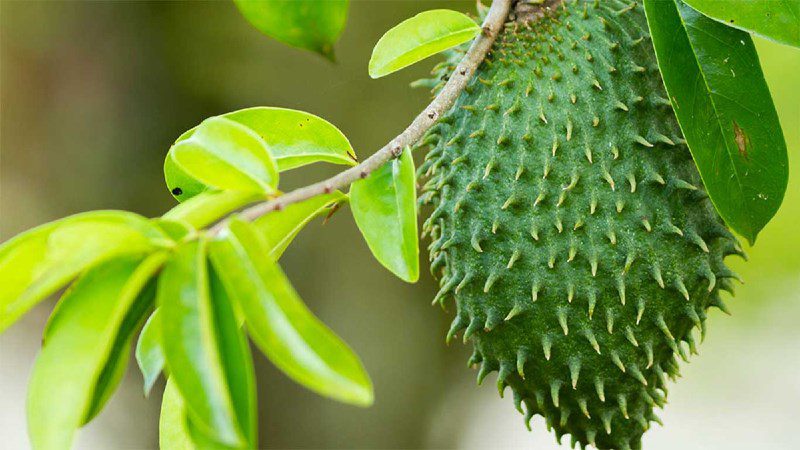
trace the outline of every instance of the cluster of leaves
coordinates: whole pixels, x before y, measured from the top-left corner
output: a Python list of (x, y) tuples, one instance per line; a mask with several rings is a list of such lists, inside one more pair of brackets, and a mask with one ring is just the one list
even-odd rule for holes
[(305, 224), (348, 198), (340, 192), (330, 192), (248, 223), (233, 217), (223, 233), (211, 234), (202, 229), (230, 211), (276, 193), (279, 171), (319, 161), (355, 164), (349, 141), (330, 123), (304, 112), (258, 107), (207, 120), (181, 137), (168, 153), (165, 168), (168, 180), (183, 179), (191, 189), (173, 188), (183, 202), (157, 220), (122, 211), (102, 211), (79, 214), (35, 228), (6, 242), (0, 249), (0, 289), (1, 325), (4, 329), (41, 300), (77, 278), (60, 299), (44, 331), (43, 345), (30, 381), (28, 405), (30, 435), (34, 448), (68, 448), (75, 430), (92, 419), (102, 409), (122, 378), (135, 334), (144, 323), (136, 348), (136, 357), (144, 376), (147, 394), (162, 370), (169, 375), (169, 387), (162, 412), (162, 446), (173, 449), (182, 438), (203, 447), (256, 448), (256, 405), (253, 367), (246, 335), (278, 367), (297, 382), (321, 394), (348, 403), (365, 406), (373, 402), (372, 384), (356, 355), (307, 309), (277, 264), (278, 258)]
[[(30, 437), (34, 448), (69, 448), (76, 430), (94, 418), (112, 395), (124, 374), (133, 342), (141, 327), (135, 351), (147, 396), (162, 372), (168, 376), (162, 407), (160, 434), (161, 448), (257, 448), (255, 379), (248, 338), (286, 375), (319, 394), (353, 405), (368, 406), (373, 402), (372, 383), (357, 356), (306, 307), (276, 262), (304, 225), (317, 217), (331, 214), (349, 201), (355, 220), (375, 258), (400, 278), (411, 283), (419, 278), (415, 168), (409, 149), (352, 185), (349, 195), (336, 190), (293, 204), (249, 222), (238, 217), (234, 210), (281, 195), (278, 184), (281, 172), (320, 162), (354, 166), (358, 160), (347, 138), (331, 123), (306, 112), (259, 106), (212, 117), (181, 135), (167, 153), (164, 166), (166, 183), (179, 204), (159, 218), (150, 219), (125, 211), (99, 211), (79, 214), (37, 227), (4, 243), (0, 249), (0, 332), (42, 300), (68, 285), (46, 327), (29, 386), (28, 415)], [(428, 24), (445, 17), (445, 24), (408, 45), (408, 36), (398, 32), (382, 40), (376, 49), (383, 74), (470, 39), (477, 33), (477, 25), (467, 17), (449, 10), (429, 13)], [(250, 2), (237, 2), (244, 13), (256, 14)], [(317, 43), (308, 47), (329, 55), (329, 47)], [(207, 229), (222, 220), (225, 226)], [(439, 35), (461, 31), (457, 37)]]

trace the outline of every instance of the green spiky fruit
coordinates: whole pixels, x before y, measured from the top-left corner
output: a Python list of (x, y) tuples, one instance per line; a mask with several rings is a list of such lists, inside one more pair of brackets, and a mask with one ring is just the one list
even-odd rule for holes
[(439, 303), (454, 297), (458, 309), (447, 339), (462, 333), (476, 348), (469, 365), (480, 365), (479, 381), (496, 370), (500, 392), (510, 385), (517, 406), (528, 418), (541, 414), (559, 438), (570, 433), (574, 443), (602, 448), (640, 448), (642, 434), (657, 417), (652, 410), (665, 402), (667, 378), (678, 375), (677, 360), (695, 349), (693, 329), (703, 330), (708, 307), (723, 308), (718, 291), (731, 289), (733, 274), (723, 263), (724, 257), (742, 250), (713, 209), (678, 127), (660, 78), (642, 7), (636, 3), (611, 0), (596, 2), (577, 0), (562, 5), (529, 24), (509, 24), (451, 112), (442, 118), (423, 143), (433, 146), (420, 170), (429, 176), (421, 201), (435, 206), (423, 229), (433, 238), (430, 246), (431, 270), (440, 280)]

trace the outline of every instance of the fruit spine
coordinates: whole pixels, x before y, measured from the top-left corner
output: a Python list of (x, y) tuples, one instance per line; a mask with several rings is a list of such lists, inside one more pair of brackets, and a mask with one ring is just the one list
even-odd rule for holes
[[(431, 272), (440, 279), (441, 288), (434, 301), (443, 305), (455, 297), (456, 315), (447, 337), (448, 341), (460, 333), (475, 346), (469, 365), (479, 367), (478, 382), (495, 370), (500, 394), (510, 385), (516, 406), (528, 421), (540, 413), (559, 438), (571, 433), (572, 442), (604, 448), (638, 448), (650, 422), (659, 420), (652, 409), (664, 405), (668, 379), (678, 376), (677, 358), (687, 360), (687, 351), (695, 352), (694, 328), (705, 334), (706, 310), (713, 305), (724, 310), (719, 290), (731, 291), (734, 275), (723, 263), (724, 256), (744, 253), (712, 207), (678, 127), (659, 74), (642, 7), (635, 2), (579, 0), (532, 8), (534, 21), (509, 23), (462, 96), (420, 144), (432, 147), (419, 171), (428, 176), (420, 201), (434, 206), (422, 229), (430, 238)], [(451, 60), (437, 67), (437, 78), (444, 78), (454, 67)]]

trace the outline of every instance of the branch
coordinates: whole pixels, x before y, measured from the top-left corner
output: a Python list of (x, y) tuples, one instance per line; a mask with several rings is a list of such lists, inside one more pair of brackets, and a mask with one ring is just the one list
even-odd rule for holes
[[(325, 180), (292, 191), (271, 200), (255, 204), (241, 211), (239, 216), (249, 222), (273, 211), (278, 211), (289, 205), (345, 188), (354, 182), (367, 177), (371, 173), (392, 159), (400, 156), (405, 147), (415, 144), (455, 102), (487, 54), (507, 19), (511, 4), (516, 0), (494, 0), (482, 25), (482, 33), (477, 36), (443, 88), (430, 104), (413, 121), (405, 130), (379, 150), (361, 163)], [(217, 234), (228, 225), (227, 218), (208, 230), (211, 235)]]

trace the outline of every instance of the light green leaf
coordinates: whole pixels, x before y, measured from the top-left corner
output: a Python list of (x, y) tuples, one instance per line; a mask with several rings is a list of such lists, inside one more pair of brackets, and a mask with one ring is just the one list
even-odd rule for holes
[(186, 404), (173, 380), (168, 379), (162, 400), (161, 414), (159, 424), (159, 446), (161, 450), (224, 450), (235, 449), (236, 447), (226, 446), (212, 440), (201, 432), (191, 419), (187, 410)]
[(145, 254), (156, 248), (174, 245), (159, 227), (145, 218), (132, 213), (120, 211), (95, 211), (72, 216), (42, 225), (17, 236), (0, 246), (0, 332), (5, 329), (41, 300), (52, 294), (85, 270), (101, 261), (120, 254)]
[(196, 196), (208, 190), (214, 190), (191, 176), (175, 162), (173, 151), (174, 145), (168, 152), (164, 164), (164, 171), (165, 181), (173, 197), (181, 203)]
[[(267, 144), (271, 154), (275, 160), (280, 172), (317, 162), (324, 162), (354, 166), (358, 162), (354, 150), (345, 135), (331, 123), (315, 115), (297, 110), (272, 107), (253, 107), (224, 114), (220, 116), (234, 121), (245, 126), (260, 136)], [(194, 128), (181, 136), (178, 141), (188, 138), (194, 133)]]
[(163, 217), (159, 218), (151, 219), (170, 239), (176, 243), (190, 238), (197, 234), (197, 229), (186, 222), (178, 220), (165, 219)]
[(141, 332), (135, 350), (135, 357), (144, 379), (144, 395), (148, 396), (156, 380), (164, 368), (165, 362), (161, 341), (160, 315), (158, 310), (155, 310), (148, 319)]
[(372, 385), (357, 356), (331, 331), (308, 310), (279, 267), (269, 255), (270, 247), (256, 228), (251, 224), (235, 219), (230, 224), (230, 232), (224, 239), (212, 242), (210, 251), (213, 264), (217, 268), (225, 288), (233, 300), (238, 303), (245, 316), (247, 330), (255, 343), (277, 367), (297, 382), (320, 394), (341, 401), (362, 406), (370, 405), (373, 400)]
[(415, 171), (410, 149), (407, 148), (399, 158), (385, 164), (363, 180), (358, 181), (352, 185), (350, 193), (351, 209), (356, 222), (370, 249), (378, 261), (393, 273), (407, 282), (416, 282), (419, 276), (419, 245), (417, 233), (417, 212)]
[(734, 28), (757, 34), (780, 43), (800, 47), (800, 0), (685, 0), (687, 4), (707, 16)]
[(251, 424), (255, 413), (243, 415), (242, 411), (249, 411), (254, 390), (252, 364), (244, 336), (238, 326), (230, 303), (211, 282), (206, 257), (206, 241), (201, 239), (182, 244), (164, 269), (158, 283), (158, 302), (161, 318), (161, 341), (168, 369), (186, 403), (190, 418), (203, 433), (215, 441), (231, 446), (254, 446)]
[(375, 46), (369, 64), (369, 73), (372, 78), (379, 78), (399, 70), (438, 53), (471, 40), (480, 32), (480, 27), (475, 21), (462, 13), (450, 10), (440, 9), (423, 12), (402, 22), (385, 33)]
[(223, 218), (228, 214), (242, 207), (266, 198), (263, 194), (250, 192), (208, 190), (200, 193), (195, 196), (186, 199), (163, 215), (164, 219), (175, 221), (184, 222), (198, 229), (204, 228)]
[(159, 425), (159, 446), (161, 450), (196, 450), (188, 429), (188, 420), (185, 402), (182, 397), (174, 381), (170, 377), (167, 381), (163, 395)]
[(222, 117), (212, 117), (201, 123), (190, 137), (175, 144), (170, 150), (171, 160), (187, 174), (205, 185), (224, 190), (232, 190), (270, 194), (275, 192), (278, 182), (278, 170), (266, 144), (260, 136), (241, 124)]
[[(263, 139), (281, 172), (316, 162), (326, 162), (336, 164), (355, 165), (358, 161), (350, 143), (341, 131), (329, 122), (312, 114), (297, 110), (269, 107), (254, 107), (231, 112), (220, 116), (234, 121), (248, 128)], [(209, 189), (206, 185), (196, 180), (180, 168), (175, 162), (171, 151), (166, 158), (164, 167), (167, 184), (174, 197), (181, 202)], [(191, 137), (197, 128), (193, 128), (182, 134), (175, 143), (179, 143)]]
[(253, 223), (261, 232), (268, 246), (270, 256), (277, 261), (291, 242), (304, 226), (317, 216), (328, 213), (336, 203), (346, 200), (346, 196), (338, 191), (328, 194), (317, 196), (302, 202), (289, 205), (282, 210), (273, 212), (256, 219)]
[(678, 121), (711, 200), (720, 215), (730, 227), (753, 243), (760, 231), (776, 213), (781, 204), (788, 181), (787, 149), (777, 114), (762, 72), (753, 42), (748, 34), (711, 20), (678, 0), (645, 0), (644, 5), (660, 70)]
[(332, 61), (335, 60), (333, 46), (344, 28), (347, 18), (348, 0), (234, 0), (242, 15), (257, 29), (266, 35), (288, 45), (313, 51), (322, 55)]
[(135, 327), (153, 301), (152, 290), (148, 292), (145, 288), (165, 259), (167, 253), (157, 253), (144, 260), (139, 256), (127, 256), (114, 259), (89, 271), (64, 295), (48, 324), (41, 353), (37, 358), (30, 381), (27, 404), (29, 431), (32, 447), (36, 449), (62, 449), (70, 447), (75, 430), (96, 414), (111, 394), (119, 381), (119, 367), (126, 361)]

